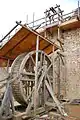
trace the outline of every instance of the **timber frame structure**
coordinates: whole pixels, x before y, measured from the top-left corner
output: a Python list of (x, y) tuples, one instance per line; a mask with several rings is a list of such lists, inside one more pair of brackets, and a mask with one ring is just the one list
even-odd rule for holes
[[(14, 98), (20, 103), (24, 105), (25, 103), (26, 107), (25, 112), (21, 114), (23, 119), (27, 118), (32, 119), (38, 119), (41, 117), (37, 115), (39, 115), (45, 111), (49, 112), (53, 108), (57, 108), (57, 110), (58, 114), (62, 114), (61, 115), (64, 120), (67, 115), (62, 105), (58, 99), (54, 94), (53, 88), (54, 80), (54, 57), (53, 60), (48, 56), (52, 53), (54, 56), (54, 52), (59, 49), (58, 55), (59, 55), (61, 59), (64, 57), (63, 52), (64, 52), (63, 45), (64, 44), (61, 38), (61, 31), (63, 31), (71, 29), (80, 28), (80, 24), (79, 15), (80, 15), (79, 10), (79, 1), (78, 4), (77, 15), (76, 13), (76, 9), (75, 11), (70, 13), (70, 14), (63, 15), (63, 11), (60, 9), (60, 5), (56, 5), (56, 7), (52, 7), (44, 12), (46, 17), (32, 22), (26, 25), (21, 24), (21, 20), (20, 22), (16, 22), (17, 25), (0, 41), (4, 41), (5, 38), (10, 35), (13, 30), (15, 30), (16, 27), (20, 26), (20, 28), (9, 40), (5, 45), (1, 47), (0, 52), (0, 66), (3, 67), (7, 67), (7, 71), (9, 66), (11, 66), (11, 71), (9, 75), (6, 79), (7, 79), (7, 86), (6, 91), (3, 98), (0, 110), (0, 117), (5, 118), (11, 117), (14, 115), (15, 117), (15, 110), (14, 106), (13, 97), (14, 94)], [(47, 37), (47, 32), (51, 37), (53, 31), (57, 31), (58, 33), (57, 42), (58, 40), (59, 44), (58, 46), (55, 42), (53, 42), (48, 38)], [(23, 93), (23, 86), (27, 85), (27, 90), (25, 90), (29, 92), (26, 93), (27, 98), (25, 98), (25, 91)], [(38, 25), (35, 25), (35, 22), (36, 22), (44, 19), (45, 21)], [(43, 27), (43, 31), (39, 32), (37, 31)], [(29, 65), (30, 63), (31, 67), (29, 69)], [(51, 97), (50, 101), (47, 100)], [(19, 88), (19, 91), (17, 91), (17, 88)], [(12, 112), (11, 114), (11, 110), (12, 108)], [(32, 25), (32, 26), (29, 25), (33, 24)]]

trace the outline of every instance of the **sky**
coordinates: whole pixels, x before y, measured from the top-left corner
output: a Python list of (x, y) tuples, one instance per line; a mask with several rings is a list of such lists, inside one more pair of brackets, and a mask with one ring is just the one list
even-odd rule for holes
[(55, 4), (60, 4), (61, 8), (61, 9), (65, 11), (65, 13), (67, 13), (71, 11), (76, 8), (77, 8), (78, 4), (78, 0), (0, 0), (0, 39), (2, 39), (2, 36), (6, 35), (16, 24), (15, 21), (21, 21), (19, 20), (23, 21), (24, 24), (26, 22), (27, 14), (28, 16), (28, 21), (31, 22), (33, 18), (33, 13), (35, 13), (34, 19), (36, 19), (44, 17), (44, 12), (45, 10), (50, 8), (51, 7), (57, 5)]

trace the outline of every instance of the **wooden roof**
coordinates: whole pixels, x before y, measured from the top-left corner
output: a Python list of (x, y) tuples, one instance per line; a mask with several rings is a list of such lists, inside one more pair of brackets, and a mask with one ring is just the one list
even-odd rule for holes
[[(6, 58), (13, 59), (13, 60), (20, 54), (24, 52), (29, 52), (36, 49), (36, 41), (38, 35), (39, 37), (39, 41), (40, 41), (39, 45), (39, 49), (44, 51), (48, 54), (52, 52), (52, 48), (54, 44), (49, 40), (41, 36), (40, 34), (33, 30), (25, 26), (22, 26), (22, 28), (8, 41), (0, 50), (0, 58)], [(56, 47), (55, 48), (56, 50)]]

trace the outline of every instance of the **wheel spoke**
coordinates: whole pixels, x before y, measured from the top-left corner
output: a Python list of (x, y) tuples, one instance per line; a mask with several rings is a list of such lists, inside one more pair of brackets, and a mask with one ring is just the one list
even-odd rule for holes
[(35, 66), (35, 62), (33, 57), (31, 56), (33, 55), (30, 56), (33, 63)]
[(24, 76), (24, 75), (29, 76), (30, 75), (31, 76), (35, 76), (35, 73), (23, 71), (21, 74)]

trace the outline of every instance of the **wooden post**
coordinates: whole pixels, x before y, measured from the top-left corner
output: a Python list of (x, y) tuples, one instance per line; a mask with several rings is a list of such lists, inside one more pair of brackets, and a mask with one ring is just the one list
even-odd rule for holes
[(58, 24), (58, 40), (60, 40), (60, 28)]
[[(46, 31), (47, 21), (47, 15), (45, 11), (45, 30), (44, 37), (47, 37)], [(47, 11), (47, 10), (46, 9), (46, 11)]]
[(7, 72), (9, 72), (9, 66), (10, 60), (8, 58), (7, 67)]
[(78, 2), (78, 19), (80, 15), (79, 4), (79, 0)]
[(33, 13), (33, 28), (34, 26), (34, 19), (35, 13)]
[[(53, 60), (52, 58), (53, 66), (53, 90), (56, 90), (55, 89), (55, 78), (54, 74), (55, 76), (54, 65), (54, 45), (53, 47), (53, 56), (52, 54)], [(53, 91), (53, 92), (54, 92), (55, 91)]]
[(26, 17), (26, 25), (28, 25), (28, 14)]
[(38, 74), (38, 56), (39, 44), (39, 36), (37, 36), (36, 49), (36, 62), (35, 75), (35, 81), (34, 94), (34, 115), (36, 115), (37, 103), (39, 102), (37, 101), (38, 95), (37, 86)]
[(59, 7), (58, 9), (58, 14), (57, 12), (58, 16), (58, 40), (60, 40), (60, 25), (59, 27), (60, 23), (60, 18), (59, 11)]
[[(44, 98), (44, 102), (43, 100), (44, 103), (44, 108), (45, 106), (45, 105), (47, 98), (47, 93), (45, 83), (46, 78), (46, 74), (45, 75), (43, 83), (44, 89), (44, 94), (43, 92), (44, 96), (43, 94)], [(44, 56), (44, 72), (45, 74), (47, 69), (47, 63), (45, 59), (45, 54)]]
[(60, 56), (58, 59), (58, 74), (57, 85), (57, 89), (58, 91), (57, 92), (58, 100), (60, 96)]

